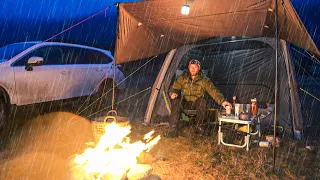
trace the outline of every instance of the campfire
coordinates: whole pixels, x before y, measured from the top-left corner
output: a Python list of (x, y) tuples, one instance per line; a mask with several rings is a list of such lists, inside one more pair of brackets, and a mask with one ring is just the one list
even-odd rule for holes
[(152, 169), (150, 165), (137, 164), (137, 157), (144, 151), (148, 152), (160, 139), (160, 135), (154, 138), (153, 139), (154, 130), (144, 135), (144, 139), (133, 143), (130, 142), (130, 138), (128, 136), (131, 132), (131, 125), (121, 126), (113, 121), (111, 124), (106, 125), (104, 133), (97, 144), (91, 143), (92, 147), (87, 148), (81, 155), (77, 155), (68, 163), (71, 167), (70, 173), (71, 179), (139, 179), (139, 176), (146, 176), (151, 173)]

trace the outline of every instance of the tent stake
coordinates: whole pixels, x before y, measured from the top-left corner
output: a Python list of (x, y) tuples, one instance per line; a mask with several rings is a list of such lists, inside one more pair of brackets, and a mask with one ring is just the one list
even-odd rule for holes
[(276, 154), (275, 150), (276, 142), (276, 133), (277, 115), (277, 103), (278, 85), (278, 0), (276, 0), (276, 6), (275, 23), (275, 38), (276, 44), (275, 55), (276, 67), (275, 65), (276, 70), (275, 79), (275, 97), (274, 114), (274, 133), (273, 155), (273, 171), (275, 171)]

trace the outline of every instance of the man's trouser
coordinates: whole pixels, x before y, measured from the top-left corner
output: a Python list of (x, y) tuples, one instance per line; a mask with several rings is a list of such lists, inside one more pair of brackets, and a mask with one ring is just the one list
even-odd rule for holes
[(176, 98), (172, 100), (171, 113), (169, 120), (169, 123), (170, 127), (175, 127), (179, 129), (181, 126), (180, 116), (182, 112), (182, 110), (186, 109), (191, 110), (195, 110), (197, 111), (196, 116), (196, 123), (197, 127), (203, 126), (206, 113), (206, 100), (202, 97), (193, 102), (191, 101), (185, 101), (184, 99), (180, 98)]

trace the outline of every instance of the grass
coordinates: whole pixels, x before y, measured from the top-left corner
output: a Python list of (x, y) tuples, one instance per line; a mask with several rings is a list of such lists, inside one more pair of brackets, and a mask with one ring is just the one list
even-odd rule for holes
[[(187, 128), (184, 132), (185, 136), (174, 138), (164, 138), (163, 135), (168, 127), (154, 126), (146, 126), (137, 121), (133, 121), (131, 137), (133, 141), (141, 140), (144, 134), (154, 129), (157, 134), (161, 134), (162, 138), (156, 146), (148, 153), (144, 153), (138, 158), (139, 162), (151, 165), (153, 169), (153, 173), (159, 176), (164, 180), (183, 180), (190, 179), (190, 180), (225, 179), (320, 179), (320, 161), (319, 140), (309, 138), (307, 142), (293, 140), (286, 136), (282, 140), (280, 147), (276, 149), (276, 167), (273, 171), (273, 156), (272, 149), (264, 148), (260, 147), (256, 144), (251, 144), (249, 152), (244, 149), (228, 147), (221, 145), (217, 145), (217, 138), (216, 133), (209, 137), (203, 137), (191, 132), (191, 128)], [(12, 127), (6, 137), (6, 141), (2, 140), (3, 147), (0, 151), (0, 167), (4, 168), (6, 173), (12, 171), (11, 176), (1, 176), (1, 168), (0, 169), (0, 179), (6, 179), (27, 178), (30, 172), (37, 173), (39, 168), (42, 170), (38, 172), (46, 174), (33, 174), (30, 178), (47, 178), (51, 175), (59, 175), (64, 176), (68, 169), (61, 168), (66, 166), (68, 157), (79, 151), (90, 138), (86, 139), (92, 134), (90, 124), (85, 118), (75, 115), (70, 112), (55, 112), (40, 115), (32, 116), (28, 122), (21, 125)], [(73, 119), (74, 124), (68, 128), (64, 129), (58, 133), (55, 132), (70, 119)], [(228, 133), (226, 141), (240, 141), (242, 136), (234, 136), (234, 133)], [(306, 144), (310, 145), (313, 149), (304, 148)], [(59, 172), (55, 172), (55, 167), (60, 167)], [(24, 120), (30, 118), (26, 116)], [(28, 164), (33, 164), (30, 168)]]
[[(210, 137), (200, 137), (194, 134), (190, 134), (186, 137), (170, 138), (162, 138), (159, 143), (150, 153), (155, 159), (151, 165), (154, 173), (158, 175), (163, 179), (240, 179), (320, 179), (320, 154), (318, 145), (319, 141), (312, 141), (313, 150), (305, 149), (305, 142), (297, 142), (296, 140), (284, 139), (279, 148), (276, 148), (276, 164), (273, 171), (273, 153), (272, 148), (269, 149), (260, 147), (256, 144), (252, 144), (248, 152), (244, 149), (229, 147), (221, 145), (217, 145), (217, 138), (215, 133)], [(158, 129), (158, 131), (163, 133), (166, 129)]]

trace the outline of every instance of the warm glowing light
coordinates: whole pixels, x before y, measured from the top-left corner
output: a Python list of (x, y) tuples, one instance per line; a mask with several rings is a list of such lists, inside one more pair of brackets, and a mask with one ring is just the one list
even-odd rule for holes
[(126, 137), (131, 133), (131, 127), (130, 125), (122, 127), (114, 122), (105, 127), (105, 134), (101, 136), (100, 140), (94, 148), (88, 148), (83, 154), (75, 156), (74, 162), (77, 164), (82, 166), (86, 173), (86, 176), (92, 179), (99, 177), (101, 177), (105, 174), (111, 172), (116, 173), (119, 171), (126, 171), (134, 167), (137, 163), (137, 157), (144, 151), (148, 151), (161, 139), (160, 135), (154, 138), (152, 136), (154, 133), (154, 131), (147, 133), (144, 137), (145, 142), (140, 141), (132, 143), (130, 143), (130, 138)]
[(181, 14), (186, 15), (188, 15), (190, 11), (190, 6), (188, 4), (184, 4), (181, 9)]

